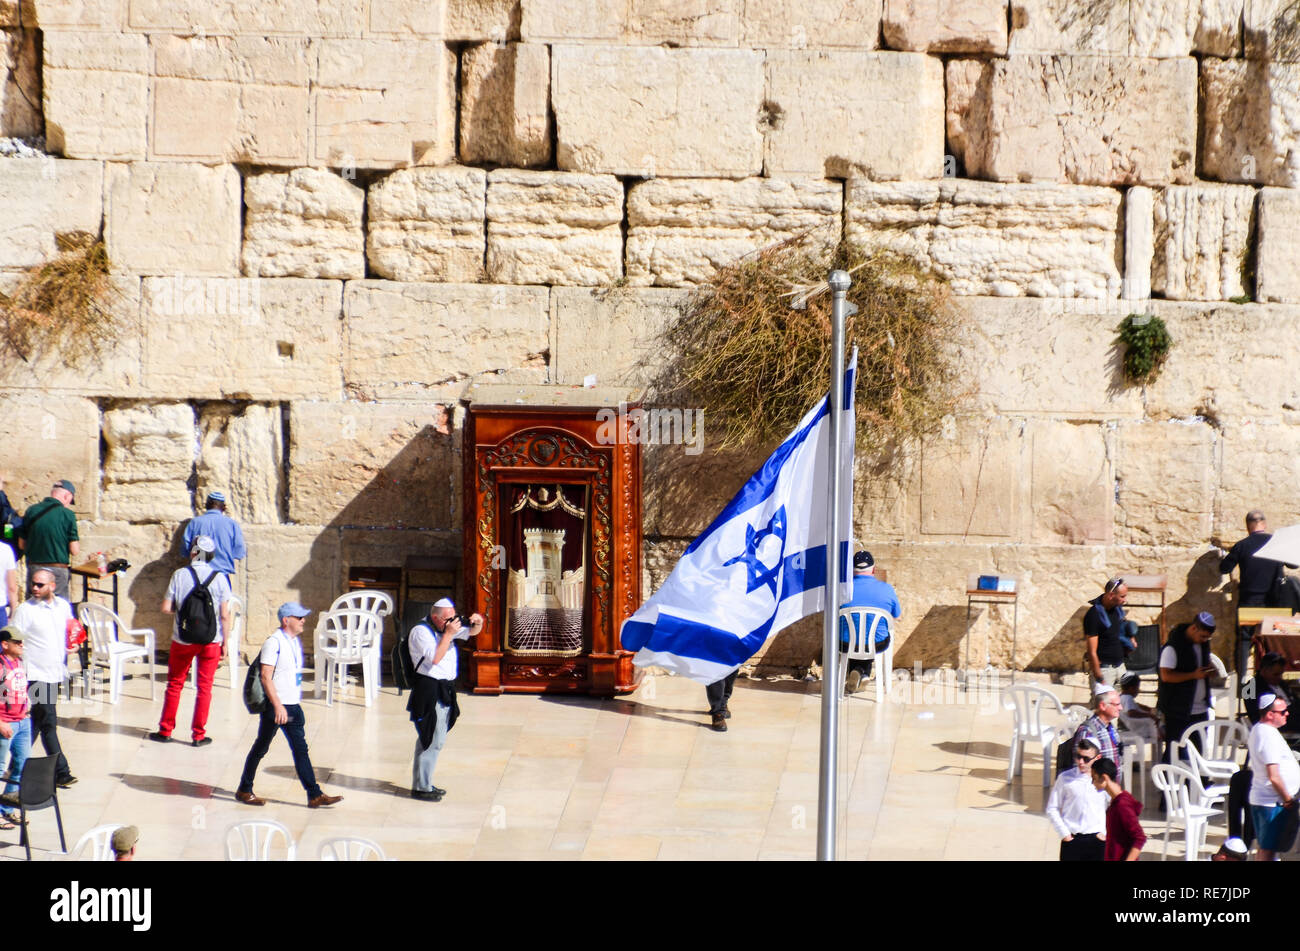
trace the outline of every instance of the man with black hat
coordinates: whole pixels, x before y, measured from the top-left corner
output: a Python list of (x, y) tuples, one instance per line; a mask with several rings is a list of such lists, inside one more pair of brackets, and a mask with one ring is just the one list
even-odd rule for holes
[(211, 563), (214, 569), (233, 581), (235, 562), (246, 557), (247, 551), (242, 531), (238, 523), (226, 513), (227, 503), (223, 491), (213, 491), (208, 494), (205, 513), (190, 520), (183, 535), (183, 544), (186, 551), (192, 550), (194, 539), (201, 535), (211, 538), (216, 546)]
[(29, 588), (36, 570), (47, 569), (53, 574), (55, 582), (53, 593), (64, 600), (69, 600), (70, 560), (79, 554), (80, 548), (75, 514), (72, 509), (75, 499), (75, 485), (70, 481), (65, 479), (54, 483), (49, 497), (27, 508), (17, 534), (19, 546), (24, 552), (27, 560)]
[[(876, 578), (874, 558), (869, 551), (861, 550), (855, 554), (853, 562), (853, 596), (841, 607), (867, 607), (876, 608), (886, 612), (895, 620), (901, 618), (901, 608), (895, 589), (887, 583)], [(873, 662), (869, 660), (850, 660), (845, 691), (852, 694), (859, 689), (862, 681), (870, 676)], [(889, 647), (891, 638), (890, 628), (882, 624), (875, 628), (875, 648), (878, 653)], [(847, 651), (850, 643), (850, 632), (847, 620), (840, 618), (840, 640), (842, 650)]]
[(416, 800), (439, 802), (447, 791), (434, 785), (432, 779), (438, 758), (447, 734), (454, 725), (459, 713), (455, 688), (458, 661), (454, 641), (459, 638), (478, 635), (485, 619), (477, 612), (469, 617), (470, 625), (465, 629), (451, 600), (443, 597), (433, 605), (426, 619), (412, 627), (407, 644), (416, 676), (406, 708), (417, 731), (413, 761), (411, 796)]
[(1180, 740), (1189, 725), (1207, 721), (1214, 702), (1208, 678), (1214, 676), (1215, 668), (1211, 665), (1209, 643), (1216, 629), (1216, 621), (1212, 614), (1203, 610), (1190, 622), (1173, 626), (1159, 658), (1159, 679), (1157, 708), (1164, 715), (1166, 740), (1162, 762), (1169, 763), (1172, 744)]

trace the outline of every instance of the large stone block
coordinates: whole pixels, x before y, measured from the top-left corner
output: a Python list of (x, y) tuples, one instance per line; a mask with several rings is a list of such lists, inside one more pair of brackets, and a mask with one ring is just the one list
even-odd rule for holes
[(231, 514), (242, 523), (278, 523), (284, 494), (283, 433), (281, 407), (275, 404), (257, 404), (205, 403), (199, 409), (199, 454), (195, 498), (202, 500), (212, 491), (222, 491), (226, 496)]
[(1300, 457), (1300, 429), (1293, 424), (1275, 422), (1257, 423), (1252, 418), (1226, 425), (1220, 431), (1220, 464), (1215, 487), (1213, 536), (1227, 549), (1244, 534), (1244, 517), (1250, 510), (1262, 508), (1274, 529), (1300, 522), (1300, 505), (1292, 488), (1295, 482), (1296, 459)]
[[(965, 165), (969, 175), (1001, 181), (1054, 181), (1104, 185), (1186, 183), (1195, 177), (1197, 117), (1196, 61), (1189, 59), (1159, 60), (1150, 58), (1034, 55), (995, 61), (967, 110)], [(1160, 124), (1147, 121), (1153, 113), (1163, 116)]]
[(929, 52), (976, 52), (1003, 55), (1007, 52), (1008, 31), (1007, 6), (1002, 0), (976, 0), (969, 2), (954, 3), (950, 0), (885, 0), (883, 30), (886, 44), (893, 49)]
[(375, 0), (371, 0), (368, 6), (367, 35), (413, 35), (440, 38), (444, 36), (446, 29), (447, 0)]
[(1243, 0), (1193, 0), (1171, 3), (1166, 0), (1124, 0), (1102, 3), (1080, 3), (1067, 0), (1016, 0), (1011, 4), (1011, 53), (1081, 53), (1092, 55), (1167, 57), (1187, 56), (1194, 52), (1216, 55), (1233, 55), (1240, 47)]
[(191, 164), (136, 163), (126, 165), (110, 164), (105, 175), (105, 239), (110, 259), (116, 269), (143, 274), (237, 275), (240, 240), (241, 194), (239, 173), (231, 166), (209, 167)]
[(1212, 508), (1213, 432), (1207, 423), (1175, 421), (1145, 422), (1119, 426), (1116, 471), (1116, 529), (1118, 542), (1132, 544), (1177, 544), (1192, 547), (1208, 543)]
[(460, 160), (472, 163), (488, 163), (510, 167), (546, 166), (551, 158), (551, 124), (549, 110), (550, 61), (548, 47), (538, 44), (498, 44), (490, 43), (466, 49), (461, 62)]
[(1287, 0), (1244, 0), (1242, 15), (1245, 56), (1250, 59), (1290, 62), (1300, 61), (1300, 23), (1295, 6)]
[(103, 215), (103, 165), (97, 162), (48, 159), (3, 159), (3, 172), (0, 176), (0, 207), (5, 211), (0, 217), (0, 268), (28, 268), (44, 262), (57, 253), (56, 235), (80, 231), (95, 235), (100, 234)]
[(628, 196), (627, 278), (631, 284), (669, 286), (708, 283), (718, 268), (762, 247), (808, 231), (833, 241), (841, 232), (842, 189), (838, 183), (816, 180), (755, 178), (739, 181), (713, 180), (655, 180), (634, 185)]
[(243, 569), (236, 577), (236, 593), (245, 599), (245, 627), (241, 647), (245, 657), (252, 657), (278, 625), (276, 613), (279, 606), (288, 601), (298, 601), (317, 613), (309, 617), (303, 637), (305, 651), (312, 652), (318, 613), (328, 609), (333, 600), (345, 590), (340, 565), (338, 529), (315, 526), (247, 525), (244, 530), (248, 553)]
[(623, 184), (612, 175), (499, 170), (489, 173), (487, 196), (487, 278), (495, 283), (561, 285), (604, 285), (623, 276)]
[(1201, 68), (1203, 176), (1221, 181), (1252, 183), (1290, 187), (1300, 186), (1300, 64), (1206, 59)]
[(43, 129), (41, 82), (37, 51), (37, 32), (30, 30), (0, 29), (0, 137), (32, 137), (40, 135)]
[[(644, 490), (643, 513), (644, 531), (653, 537), (692, 539), (707, 528), (756, 469), (763, 464), (763, 453), (750, 448), (721, 452), (709, 446), (703, 453), (687, 453), (688, 445), (658, 444), (644, 446)], [(707, 428), (700, 432), (707, 443)]]
[(1152, 272), (1152, 289), (1168, 300), (1227, 300), (1245, 294), (1246, 262), (1252, 232), (1255, 190), (1247, 186), (1209, 185), (1205, 186), (1172, 186), (1164, 188), (1154, 206), (1154, 264)]
[(744, 0), (629, 0), (627, 40), (635, 45), (652, 46), (662, 44), (670, 46), (737, 46), (740, 32), (740, 15)]
[(341, 282), (288, 279), (210, 279), (182, 276), (146, 279), (144, 283), (144, 387), (148, 393), (163, 396), (181, 393), (196, 399), (286, 400), (298, 398), (337, 399), (341, 393), (340, 338), (342, 287)]
[(307, 38), (163, 36), (153, 38), (151, 157), (304, 166), (309, 160), (309, 82), (316, 58)]
[(15, 508), (22, 510), (48, 496), (54, 480), (68, 478), (78, 489), (75, 508), (80, 516), (95, 518), (98, 509), (99, 461), (99, 410), (94, 400), (35, 392), (10, 392), (0, 395), (0, 437), (6, 445), (22, 450), (7, 453), (0, 474), (4, 479), (4, 490)]
[(148, 44), (145, 36), (73, 32), (48, 32), (44, 34), (43, 97), (46, 137), (49, 149), (70, 158), (145, 159), (148, 122)]
[(1056, 54), (1085, 53), (1093, 55), (1122, 56), (1128, 53), (1129, 31), (1129, 5), (1128, 1), (1083, 4), (1060, 0), (1013, 0), (1011, 7), (1009, 50), (1012, 54)]
[(300, 168), (287, 173), (265, 173), (248, 177), (245, 184), (244, 242), (242, 256), (244, 274), (255, 277), (362, 278), (366, 275), (362, 220), (365, 191), (324, 169)]
[[(772, 51), (766, 56), (767, 89), (764, 109), (771, 121), (765, 144), (765, 172), (769, 175), (812, 175), (841, 178), (856, 174), (876, 179), (914, 179), (938, 177), (943, 173), (945, 103), (943, 65), (939, 59), (921, 54), (835, 51)], [(881, 127), (891, 129), (890, 135), (880, 135)]]
[[(78, 528), (83, 559), (103, 550), (107, 559), (124, 558), (132, 565), (125, 577), (120, 580), (119, 614), (128, 626), (153, 628), (157, 636), (156, 647), (162, 651), (169, 643), (174, 623), (174, 616), (163, 614), (159, 608), (173, 572), (189, 562), (181, 555), (179, 526), (175, 522), (141, 524), (98, 519), (79, 521)], [(79, 597), (81, 584), (74, 582), (74, 589)]]
[(400, 170), (370, 187), (367, 234), (367, 254), (371, 269), (380, 276), (398, 280), (448, 282), (473, 282), (482, 279), (485, 249), (486, 173), (480, 169), (454, 168)]
[(20, 6), (19, 0), (0, 0), (0, 28), (16, 28), (21, 25)]
[(558, 287), (551, 290), (550, 304), (554, 338), (551, 350), (552, 382), (580, 386), (588, 376), (595, 376), (599, 385), (640, 385), (648, 382), (660, 368), (664, 352), (658, 341), (661, 333), (679, 318), (690, 292), (676, 289), (621, 289), (598, 290)]
[(1125, 192), (1124, 209), (1124, 276), (1120, 296), (1126, 300), (1145, 300), (1151, 296), (1151, 282), (1155, 248), (1154, 221), (1154, 207), (1155, 197), (1152, 189), (1142, 186), (1134, 186)]
[(521, 37), (525, 42), (544, 43), (570, 43), (586, 41), (617, 42), (622, 36), (627, 24), (627, 0), (576, 0), (570, 3), (557, 4), (547, 0), (521, 0)]
[(929, 182), (892, 183), (850, 179), (846, 207), (848, 237), (869, 246), (889, 248), (912, 257), (948, 281), (957, 294), (977, 294), (1114, 298), (1120, 289), (1117, 252), (1120, 229), (1120, 193), (1111, 189), (1034, 184), (1010, 185), (951, 179)]
[(314, 44), (319, 58), (313, 89), (313, 164), (333, 166), (388, 168), (413, 164), (438, 164), (450, 161), (455, 154), (455, 58), (443, 43), (434, 40), (326, 39)]
[(120, 32), (125, 24), (127, 0), (16, 0), (21, 12), (22, 26), (29, 28), (38, 28), (45, 31), (76, 30)]
[(1260, 194), (1258, 212), (1258, 239), (1256, 251), (1256, 300), (1300, 302), (1300, 193), (1290, 189), (1264, 188)]
[(197, 434), (194, 409), (189, 403), (157, 403), (153, 404), (130, 404), (105, 410), (101, 435), (107, 448), (104, 464), (104, 491), (100, 509), (106, 519), (133, 522), (164, 522), (185, 519), (192, 514), (191, 496), (187, 483), (194, 469)]
[(821, 49), (848, 48), (870, 50), (879, 46), (882, 0), (744, 0), (741, 19), (740, 47), (745, 48), (772, 49)]
[(1114, 480), (1106, 431), (1101, 424), (1039, 419), (1029, 423), (1030, 441), (1032, 542), (1043, 544), (1108, 544), (1112, 541)]
[(1020, 520), (1023, 512), (1022, 485), (1023, 422), (1002, 418), (968, 418), (957, 420), (937, 437), (926, 441), (922, 450), (921, 471), (921, 531), (923, 535), (982, 536), (1019, 539)]
[(475, 41), (490, 40), (496, 43), (518, 40), (520, 36), (521, 0), (446, 0), (445, 38), (450, 41)]
[(369, 398), (429, 398), (458, 399), (471, 379), (493, 372), (498, 383), (546, 383), (549, 342), (548, 290), (544, 288), (365, 281), (347, 284), (343, 370), (348, 391)]
[[(992, 65), (988, 60), (954, 58), (945, 65), (945, 127), (948, 146), (956, 156), (964, 160), (968, 150), (968, 125), (973, 137), (981, 141), (988, 136), (983, 127), (988, 117), (986, 105), (992, 74)], [(971, 107), (976, 104), (980, 107), (971, 112)]]
[(289, 517), (297, 523), (404, 528), (450, 528), (453, 477), (460, 463), (453, 451), (450, 408), (438, 404), (312, 403), (293, 402), (290, 421)]
[(231, 35), (243, 33), (257, 35), (282, 34), (312, 36), (358, 36), (366, 24), (365, 0), (316, 0), (307, 4), (294, 0), (270, 0), (253, 4), (235, 2), (231, 0), (197, 4), (189, 0), (129, 0), (129, 25), (131, 29), (152, 33), (173, 33), (179, 35)]
[(552, 104), (556, 118), (558, 167), (567, 170), (648, 177), (706, 175), (741, 178), (761, 171), (760, 109), (763, 97), (763, 55), (760, 51), (556, 46), (552, 48)]

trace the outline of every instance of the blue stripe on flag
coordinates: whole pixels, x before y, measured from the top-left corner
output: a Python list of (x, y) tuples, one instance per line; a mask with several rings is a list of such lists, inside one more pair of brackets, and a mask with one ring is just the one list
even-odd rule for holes
[(636, 651), (644, 648), (657, 653), (670, 653), (683, 658), (694, 658), (734, 667), (738, 666), (755, 653), (765, 640), (765, 635), (751, 634), (744, 638), (738, 638), (731, 632), (661, 612), (655, 624), (630, 621), (625, 623), (622, 634), (624, 649)]

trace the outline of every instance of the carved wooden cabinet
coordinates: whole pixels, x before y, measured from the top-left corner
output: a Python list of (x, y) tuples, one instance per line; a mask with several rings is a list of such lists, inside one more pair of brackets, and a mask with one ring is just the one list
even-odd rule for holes
[(641, 445), (627, 440), (628, 427), (618, 399), (627, 393), (564, 387), (474, 386), (464, 426), (464, 563), (468, 608), (486, 618), (469, 661), (475, 693), (528, 692), (578, 693), (609, 696), (635, 689), (632, 655), (618, 646), (619, 628), (641, 603)]

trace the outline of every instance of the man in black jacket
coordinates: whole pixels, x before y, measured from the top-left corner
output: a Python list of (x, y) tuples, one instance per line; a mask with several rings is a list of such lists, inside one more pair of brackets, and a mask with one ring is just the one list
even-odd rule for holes
[(1171, 631), (1159, 659), (1158, 708), (1165, 718), (1166, 742), (1162, 762), (1169, 763), (1171, 744), (1180, 739), (1189, 725), (1208, 720), (1213, 701), (1209, 679), (1216, 672), (1210, 661), (1209, 643), (1217, 626), (1212, 613), (1201, 611), (1192, 622), (1176, 625)]
[[(453, 646), (455, 640), (464, 635), (453, 601), (444, 598), (435, 603), (426, 620), (411, 628), (408, 644), (415, 677), (407, 707), (417, 731), (413, 762), (411, 797), (418, 800), (438, 802), (447, 792), (433, 785), (432, 777), (448, 731), (452, 728), (459, 713), (456, 697), (457, 653)], [(471, 615), (468, 636), (478, 635), (485, 619), (478, 613)]]

